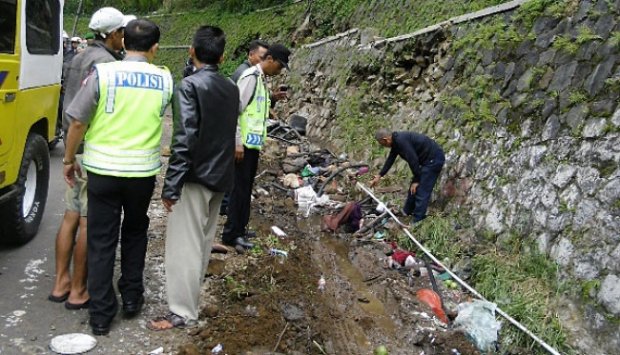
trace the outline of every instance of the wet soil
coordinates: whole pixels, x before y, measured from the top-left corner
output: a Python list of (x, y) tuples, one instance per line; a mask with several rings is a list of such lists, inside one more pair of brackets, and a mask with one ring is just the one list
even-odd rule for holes
[[(332, 213), (326, 209), (306, 217), (299, 213), (291, 194), (274, 187), (286, 147), (271, 141), (271, 146), (262, 157), (260, 171), (265, 171), (256, 179), (250, 228), (258, 233), (252, 241), (258, 246), (241, 256), (232, 250), (227, 254), (213, 254), (205, 277), (200, 327), (190, 330), (167, 331), (164, 351), (182, 354), (208, 354), (220, 343), (225, 354), (260, 354), (275, 353), (298, 354), (370, 354), (379, 346), (385, 346), (390, 354), (479, 354), (461, 332), (450, 329), (436, 318), (429, 307), (416, 299), (416, 290), (431, 287), (428, 277), (408, 277), (407, 273), (384, 268), (386, 242), (373, 240), (372, 234), (355, 237), (350, 234), (326, 233), (320, 231), (321, 213)], [(151, 210), (151, 228), (153, 235), (149, 249), (149, 263), (153, 266), (163, 257), (166, 214), (158, 207)], [(340, 179), (338, 200), (352, 201), (364, 197), (354, 192), (344, 179)], [(459, 291), (448, 290), (440, 284), (444, 298), (453, 304), (459, 303), (463, 297)], [(166, 308), (163, 285), (154, 297), (163, 301), (156, 308)], [(275, 225), (286, 231), (287, 237), (276, 237), (270, 230)], [(153, 276), (161, 282), (163, 270), (160, 265)], [(287, 256), (271, 254), (270, 248), (286, 251)], [(322, 275), (325, 280), (324, 290), (319, 289), (318, 282)], [(226, 220), (221, 216), (220, 225)], [(261, 186), (265, 191), (256, 191)]]

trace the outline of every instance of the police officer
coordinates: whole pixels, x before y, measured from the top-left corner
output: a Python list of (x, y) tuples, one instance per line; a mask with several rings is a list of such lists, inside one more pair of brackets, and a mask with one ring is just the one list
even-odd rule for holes
[(250, 213), (251, 192), (258, 163), (259, 155), (266, 138), (266, 122), (269, 116), (270, 100), (269, 91), (265, 83), (265, 76), (271, 76), (278, 75), (284, 67), (288, 69), (288, 64), (290, 52), (286, 47), (280, 44), (275, 44), (270, 47), (259, 64), (244, 71), (237, 83), (240, 94), (240, 115), (238, 121), (235, 156), (234, 186), (230, 196), (227, 221), (224, 227), (222, 238), (224, 244), (234, 246), (239, 252), (254, 246), (245, 239), (247, 225), (249, 221)]
[(75, 174), (81, 175), (80, 167), (75, 162), (75, 154), (82, 137), (85, 142), (83, 160), (83, 165), (88, 173), (88, 258), (88, 291), (91, 298), (89, 311), (92, 330), (95, 335), (104, 335), (109, 333), (111, 322), (117, 312), (118, 304), (113, 287), (114, 259), (120, 231), (121, 243), (121, 276), (117, 284), (123, 301), (123, 313), (127, 316), (135, 316), (141, 309), (144, 302), (143, 274), (147, 242), (147, 231), (149, 224), (147, 212), (157, 175), (161, 166), (159, 150), (162, 129), (161, 118), (171, 98), (172, 88), (172, 77), (167, 69), (150, 64), (157, 52), (160, 33), (158, 26), (148, 20), (138, 19), (127, 23), (124, 35), (124, 45), (128, 55), (123, 61), (95, 65), (95, 70), (85, 81), (82, 88), (66, 112), (72, 120), (68, 134), (66, 152), (63, 160), (65, 181), (71, 186), (75, 183)]

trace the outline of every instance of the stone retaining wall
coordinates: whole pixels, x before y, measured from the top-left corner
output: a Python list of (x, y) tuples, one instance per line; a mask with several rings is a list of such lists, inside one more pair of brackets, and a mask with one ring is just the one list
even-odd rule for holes
[(446, 168), (442, 176), (437, 201), (447, 209), (469, 214), (478, 228), (490, 231), (500, 240), (514, 235), (535, 241), (539, 249), (559, 264), (562, 277), (587, 287), (586, 305), (580, 308), (583, 318), (578, 323), (594, 334), (592, 339), (575, 340), (576, 346), (586, 348), (594, 342), (607, 351), (620, 348), (620, 190), (620, 4), (620, 0), (565, 1), (541, 8), (523, 5), (522, 9), (473, 22), (444, 27), (437, 31), (404, 41), (388, 44), (379, 49), (368, 45), (377, 39), (377, 30), (365, 29), (320, 46), (296, 51), (288, 80), (294, 92), (286, 111), (309, 117), (309, 135), (329, 139), (336, 146), (364, 159), (374, 159), (378, 153), (371, 141), (374, 129), (383, 126), (425, 133), (441, 143), (447, 154)]

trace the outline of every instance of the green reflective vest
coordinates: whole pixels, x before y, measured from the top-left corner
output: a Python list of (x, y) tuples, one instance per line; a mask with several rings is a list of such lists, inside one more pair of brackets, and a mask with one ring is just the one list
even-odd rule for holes
[(261, 150), (267, 136), (266, 123), (269, 116), (269, 110), (271, 103), (270, 97), (262, 76), (255, 67), (254, 70), (246, 70), (239, 79), (238, 82), (244, 78), (251, 75), (255, 75), (257, 79), (252, 100), (241, 114), (238, 123), (240, 127), (242, 143), (247, 148), (252, 149)]
[(156, 175), (161, 168), (160, 153), (160, 143), (162, 130), (161, 119), (172, 95), (173, 81), (167, 68), (153, 65), (145, 62), (124, 61), (100, 64), (96, 65), (99, 83), (99, 101), (93, 118), (86, 133), (83, 160), (85, 170), (102, 175), (124, 177), (144, 177)]

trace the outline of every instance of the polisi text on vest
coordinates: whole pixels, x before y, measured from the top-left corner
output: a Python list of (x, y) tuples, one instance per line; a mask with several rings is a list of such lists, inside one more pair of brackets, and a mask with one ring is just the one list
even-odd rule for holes
[(164, 87), (164, 80), (162, 76), (149, 73), (139, 72), (132, 72), (120, 71), (116, 73), (116, 80), (115, 85), (118, 87), (125, 87), (138, 88), (159, 90), (163, 91)]

